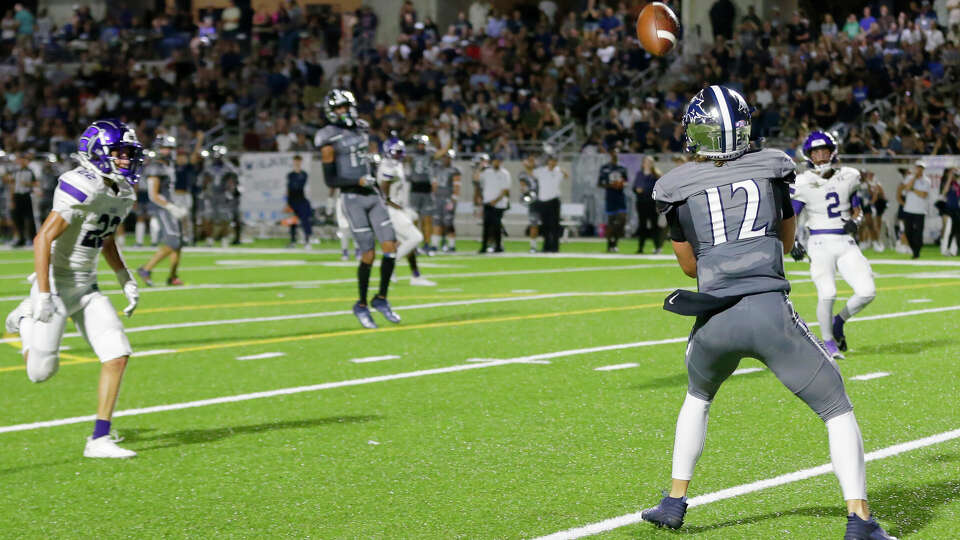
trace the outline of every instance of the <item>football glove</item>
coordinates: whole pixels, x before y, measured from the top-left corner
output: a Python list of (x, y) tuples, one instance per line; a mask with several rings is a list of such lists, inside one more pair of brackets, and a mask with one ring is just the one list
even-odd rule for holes
[(122, 310), (127, 317), (131, 317), (139, 302), (139, 295), (137, 283), (133, 276), (128, 269), (124, 268), (116, 272), (117, 279), (121, 286), (124, 294), (128, 302), (128, 306)]
[(53, 295), (49, 292), (39, 292), (36, 297), (33, 298), (32, 313), (35, 320), (46, 323), (50, 321), (56, 311), (56, 306), (53, 300)]
[(855, 235), (859, 228), (859, 224), (856, 220), (850, 219), (852, 220), (843, 220), (843, 229), (846, 234)]
[(795, 262), (799, 262), (803, 261), (807, 257), (807, 252), (805, 248), (801, 242), (795, 241), (794, 245), (790, 252), (791, 255)]
[(176, 220), (180, 220), (186, 217), (187, 213), (186, 209), (180, 207), (172, 203), (170, 203), (165, 207)]

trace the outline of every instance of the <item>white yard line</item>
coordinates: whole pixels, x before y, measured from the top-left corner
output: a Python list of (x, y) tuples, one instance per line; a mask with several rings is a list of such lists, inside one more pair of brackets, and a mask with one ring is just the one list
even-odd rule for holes
[(854, 380), (863, 381), (875, 379), (885, 377), (892, 374), (888, 372), (874, 372), (850, 377), (850, 380)]
[(255, 355), (239, 356), (235, 358), (242, 361), (251, 360), (265, 359), (286, 356), (286, 353), (282, 352), (266, 352), (268, 353), (253, 354)]
[(758, 372), (764, 371), (764, 368), (756, 367), (750, 368), (743, 368), (735, 370), (731, 375), (740, 375)]
[(624, 364), (619, 364), (603, 366), (595, 368), (594, 367), (594, 371), (611, 371), (627, 369), (638, 367), (641, 364), (635, 363), (622, 363)]
[(367, 363), (384, 361), (389, 360), (399, 359), (402, 357), (398, 355), (384, 355), (380, 356), (375, 356), (359, 358), (350, 359), (349, 361), (355, 363)]
[(157, 349), (153, 350), (139, 351), (135, 351), (130, 355), (133, 357), (140, 357), (158, 355), (175, 353), (176, 351), (172, 349)]
[(928, 303), (933, 301), (932, 299), (926, 298), (915, 298), (917, 299), (912, 299), (906, 301), (909, 303)]
[[(687, 502), (689, 508), (700, 506), (723, 500), (737, 497), (769, 488), (788, 484), (831, 473), (833, 471), (832, 464), (827, 463), (816, 467), (800, 470), (779, 476), (737, 486), (691, 498)], [(534, 540), (572, 540), (594, 535), (641, 522), (641, 512), (635, 512), (540, 537)], [(886, 447), (866, 454), (864, 458), (867, 462), (895, 456), (903, 453), (960, 438), (960, 428), (919, 439)]]

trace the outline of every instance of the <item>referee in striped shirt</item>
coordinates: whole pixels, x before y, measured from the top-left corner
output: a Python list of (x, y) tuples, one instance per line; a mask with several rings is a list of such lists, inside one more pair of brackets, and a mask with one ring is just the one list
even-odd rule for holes
[(37, 184), (35, 174), (29, 167), (29, 158), (25, 155), (20, 155), (17, 159), (17, 167), (12, 174), (14, 183), (13, 196), (13, 210), (12, 215), (18, 236), (18, 240), (13, 247), (24, 247), (29, 241), (32, 245), (32, 240), (36, 233), (36, 227), (34, 219), (32, 200), (32, 192)]

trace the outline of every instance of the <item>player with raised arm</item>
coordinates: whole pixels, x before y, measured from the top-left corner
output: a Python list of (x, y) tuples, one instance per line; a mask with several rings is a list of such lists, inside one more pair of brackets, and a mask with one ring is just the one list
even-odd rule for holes
[(27, 374), (32, 382), (42, 382), (53, 376), (59, 368), (59, 350), (67, 318), (72, 318), (75, 325), (101, 361), (97, 411), (93, 434), (87, 440), (83, 456), (93, 458), (126, 458), (136, 456), (135, 452), (117, 446), (118, 439), (109, 437), (111, 420), (123, 374), (132, 349), (115, 310), (105, 295), (99, 291), (96, 269), (101, 251), (116, 276), (128, 301), (124, 314), (131, 316), (139, 301), (136, 282), (123, 260), (116, 245), (114, 233), (136, 201), (135, 189), (143, 164), (143, 149), (133, 129), (118, 120), (96, 120), (84, 131), (79, 140), (76, 158), (81, 165), (60, 176), (54, 195), (53, 207), (34, 240), (34, 264), (35, 276), (29, 297), (18, 305), (6, 318), (7, 332), (20, 335)]
[[(859, 172), (854, 168), (837, 166), (837, 143), (831, 134), (815, 130), (806, 139), (802, 150), (811, 168), (798, 175), (795, 184), (790, 188), (792, 203), (795, 213), (805, 212), (809, 238), (806, 251), (811, 261), (811, 275), (818, 292), (817, 316), (825, 348), (835, 358), (843, 358), (841, 352), (847, 349), (844, 327), (845, 322), (869, 304), (875, 298), (876, 290), (870, 265), (858, 246), (855, 237), (862, 219), (859, 192), (861, 185)], [(832, 311), (836, 296), (835, 274), (838, 269), (843, 278), (853, 289), (854, 293), (839, 314), (834, 316)], [(793, 255), (796, 260), (803, 259), (795, 249)]]
[(359, 299), (353, 307), (353, 312), (363, 327), (370, 329), (377, 328), (367, 305), (369, 279), (375, 255), (375, 239), (380, 241), (383, 257), (381, 261), (379, 291), (369, 303), (390, 322), (399, 323), (401, 318), (394, 313), (386, 297), (396, 261), (396, 235), (384, 202), (370, 173), (368, 135), (365, 123), (358, 118), (355, 98), (349, 90), (333, 89), (325, 97), (325, 113), (328, 124), (317, 133), (315, 139), (320, 150), (325, 182), (330, 187), (339, 188), (343, 215), (349, 224), (351, 233), (361, 254), (358, 270)]
[(150, 212), (157, 221), (159, 233), (158, 241), (161, 245), (147, 263), (137, 269), (137, 274), (147, 286), (153, 287), (152, 269), (165, 258), (170, 257), (170, 271), (166, 285), (173, 286), (183, 285), (177, 274), (182, 246), (182, 220), (189, 214), (186, 209), (174, 203), (172, 191), (175, 180), (174, 152), (176, 147), (176, 138), (166, 135), (157, 138), (155, 142), (157, 157), (146, 169), (144, 173), (148, 181), (148, 195)]
[(865, 464), (861, 434), (838, 367), (793, 308), (787, 296), (791, 286), (784, 276), (783, 254), (789, 252), (794, 241), (795, 217), (788, 192), (795, 175), (795, 163), (779, 150), (750, 150), (751, 111), (740, 93), (725, 87), (712, 85), (700, 91), (688, 104), (683, 120), (687, 148), (697, 159), (673, 169), (657, 181), (652, 195), (659, 210), (666, 214), (676, 257), (683, 273), (698, 280), (698, 293), (679, 289), (666, 298), (664, 308), (676, 313), (697, 316), (686, 347), (688, 390), (676, 423), (671, 490), (657, 506), (642, 511), (641, 518), (658, 526), (681, 527), (687, 508), (686, 496), (694, 469), (704, 447), (710, 406), (722, 383), (734, 372), (743, 356), (760, 359), (778, 379), (820, 416), (827, 428), (831, 459), (848, 509), (846, 540), (880, 540), (891, 539), (870, 514), (866, 500)]
[(386, 200), (386, 207), (398, 241), (397, 250), (397, 258), (407, 258), (412, 274), (410, 284), (416, 286), (435, 286), (436, 283), (421, 276), (417, 261), (416, 249), (423, 240), (423, 236), (415, 223), (416, 213), (409, 205), (410, 184), (406, 181), (403, 159), (405, 155), (405, 144), (395, 136), (384, 142), (383, 152), (384, 156), (377, 169), (377, 182)]

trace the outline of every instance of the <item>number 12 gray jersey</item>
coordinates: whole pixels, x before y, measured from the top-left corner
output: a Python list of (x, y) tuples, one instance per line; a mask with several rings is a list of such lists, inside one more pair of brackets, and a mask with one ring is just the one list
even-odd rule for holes
[(337, 176), (344, 179), (357, 180), (366, 175), (370, 174), (368, 163), (369, 138), (366, 132), (358, 128), (350, 129), (330, 124), (320, 129), (315, 136), (315, 146), (319, 148), (329, 145), (333, 146), (335, 154), (335, 163), (337, 170)]
[(657, 181), (652, 195), (660, 207), (669, 206), (668, 218), (671, 223), (671, 235), (674, 240), (689, 242), (697, 256), (698, 291), (722, 297), (740, 296), (771, 291), (790, 291), (790, 284), (784, 277), (782, 244), (778, 237), (781, 221), (794, 215), (787, 188), (795, 176), (795, 163), (780, 150), (765, 149), (747, 153), (718, 167), (714, 162), (690, 162), (673, 169)]

